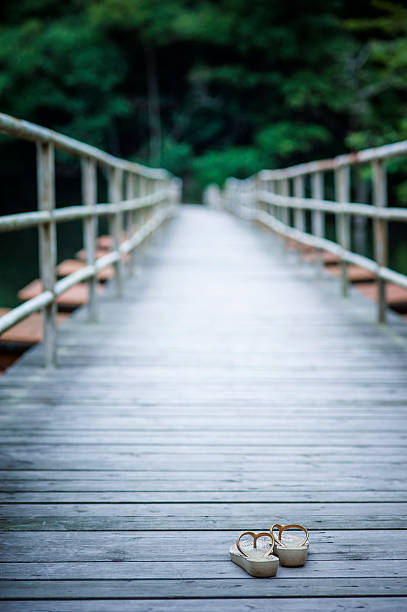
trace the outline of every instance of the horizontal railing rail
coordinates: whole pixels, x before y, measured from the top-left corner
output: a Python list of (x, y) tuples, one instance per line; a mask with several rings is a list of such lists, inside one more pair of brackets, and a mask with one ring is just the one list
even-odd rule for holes
[[(115, 269), (116, 292), (120, 297), (123, 292), (123, 257), (129, 254), (128, 273), (132, 274), (134, 262), (133, 251), (172, 214), (181, 194), (181, 181), (165, 170), (151, 168), (115, 157), (96, 148), (40, 126), (0, 113), (0, 132), (15, 137), (35, 142), (37, 147), (37, 176), (38, 210), (34, 211), (0, 216), (0, 233), (38, 227), (39, 233), (39, 263), (42, 291), (39, 295), (12, 309), (0, 319), (0, 334), (28, 316), (39, 310), (43, 310), (44, 352), (44, 364), (53, 367), (56, 363), (57, 344), (56, 323), (56, 299), (63, 293), (80, 282), (87, 281), (89, 290), (88, 306), (89, 320), (97, 320), (97, 274), (107, 266), (113, 265)], [(60, 280), (56, 281), (57, 251), (57, 224), (74, 220), (82, 220), (86, 263), (84, 267)], [(55, 207), (55, 149), (64, 151), (81, 159), (81, 181), (83, 204), (75, 206)], [(96, 259), (97, 222), (100, 216), (109, 218), (113, 247), (110, 253)], [(97, 169), (99, 165), (107, 170), (109, 203), (97, 203)]]
[(39, 143), (54, 145), (55, 148), (79, 157), (85, 157), (107, 167), (115, 167), (125, 171), (131, 172), (146, 178), (162, 180), (168, 178), (169, 174), (166, 170), (152, 168), (113, 156), (97, 148), (64, 135), (44, 127), (0, 113), (0, 132), (14, 136), (21, 139), (33, 141)]
[[(388, 221), (407, 222), (407, 209), (400, 207), (388, 207), (387, 175), (385, 161), (390, 158), (407, 156), (407, 140), (392, 144), (339, 156), (332, 159), (316, 161), (276, 170), (263, 170), (248, 179), (228, 178), (221, 193), (212, 187), (205, 192), (210, 206), (219, 207), (219, 201), (228, 210), (243, 217), (257, 220), (285, 238), (317, 249), (319, 265), (322, 265), (322, 251), (327, 251), (336, 255), (340, 259), (342, 295), (348, 296), (349, 279), (347, 265), (354, 264), (366, 269), (375, 275), (378, 285), (378, 322), (385, 322), (386, 312), (386, 282), (390, 281), (407, 289), (407, 276), (388, 267)], [(352, 237), (351, 221), (353, 217), (373, 220), (373, 259), (355, 252), (351, 248)], [(350, 170), (353, 166), (370, 163), (372, 170), (372, 204), (352, 202), (352, 179)], [(325, 214), (333, 214), (335, 221), (335, 241), (326, 237)], [(333, 172), (335, 200), (325, 198), (326, 184), (325, 175)], [(310, 212), (311, 220), (307, 228), (306, 211)], [(307, 187), (312, 197), (305, 197)]]

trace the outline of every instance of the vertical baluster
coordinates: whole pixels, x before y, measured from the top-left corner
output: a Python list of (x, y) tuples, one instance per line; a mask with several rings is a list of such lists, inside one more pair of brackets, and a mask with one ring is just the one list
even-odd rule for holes
[[(305, 231), (305, 214), (304, 209), (295, 209), (294, 216), (294, 224), (296, 229), (303, 232)], [(304, 175), (294, 177), (294, 196), (298, 198), (304, 198)], [(302, 253), (304, 249), (300, 242), (298, 246), (299, 251), (298, 251), (300, 258)]]
[[(148, 197), (150, 195), (151, 191), (151, 187), (150, 180), (149, 178), (145, 178), (144, 185), (144, 195)], [(147, 223), (149, 218), (149, 209), (148, 207), (143, 209), (143, 225)]]
[[(118, 205), (122, 200), (123, 173), (120, 168), (115, 167), (110, 169), (109, 174), (109, 202)], [(119, 251), (122, 229), (122, 214), (120, 210), (117, 210), (114, 215), (111, 227), (113, 240), (114, 250)], [(123, 294), (123, 279), (121, 258), (115, 264), (115, 280), (117, 294), (120, 298)]]
[[(387, 206), (387, 180), (386, 169), (383, 160), (376, 159), (372, 161), (373, 181), (373, 203), (378, 209)], [(374, 219), (374, 246), (375, 260), (379, 267), (387, 266), (388, 252), (388, 227), (386, 219)], [(385, 280), (377, 277), (378, 291), (378, 323), (384, 323), (386, 318), (386, 284)]]
[(259, 174), (257, 174), (251, 179), (253, 182), (252, 187), (254, 200), (255, 202), (256, 214), (261, 213), (262, 209), (264, 209), (265, 205), (260, 202), (259, 198), (259, 194), (262, 189), (264, 186), (262, 185), (262, 181)]
[(156, 197), (160, 196), (160, 200), (157, 203), (154, 209), (160, 217), (165, 213), (165, 209), (167, 205), (167, 199), (161, 199), (162, 194), (162, 190), (166, 191), (166, 182), (160, 180), (159, 178), (154, 181), (154, 192)]
[[(275, 180), (271, 179), (273, 180), (265, 181), (266, 190), (270, 195), (274, 195), (276, 192), (276, 185)], [(277, 216), (277, 207), (273, 203), (271, 204), (267, 204), (267, 212), (274, 218), (278, 217)]]
[[(131, 172), (126, 172), (125, 200), (133, 200), (135, 197), (135, 175)], [(133, 235), (134, 219), (134, 215), (133, 211), (128, 211), (126, 214), (126, 226), (127, 240), (131, 239)], [(129, 276), (133, 276), (134, 272), (135, 254), (135, 248), (129, 254), (129, 259), (127, 268)]]
[[(340, 166), (335, 171), (335, 184), (336, 200), (340, 203), (345, 203), (350, 201), (350, 166)], [(350, 249), (350, 223), (349, 216), (341, 213), (336, 216), (337, 230), (337, 241), (345, 251)], [(346, 261), (341, 260), (341, 290), (344, 297), (348, 296), (349, 282)]]
[[(148, 183), (149, 187), (149, 194), (153, 196), (155, 195), (156, 183), (155, 179), (151, 178), (150, 178)], [(149, 221), (156, 211), (158, 207), (158, 206), (154, 204), (154, 205), (149, 207), (147, 210), (147, 218)], [(152, 198), (152, 201), (154, 201), (154, 198)]]
[(166, 188), (168, 192), (168, 197), (166, 214), (168, 215), (173, 214), (175, 213), (175, 209), (177, 202), (176, 203), (175, 186), (175, 181), (173, 181), (169, 176), (166, 181)]
[[(97, 199), (97, 183), (96, 164), (95, 160), (88, 158), (82, 158), (81, 164), (82, 184), (82, 197), (84, 205), (95, 207)], [(84, 245), (86, 253), (86, 261), (88, 265), (95, 265), (96, 258), (97, 217), (93, 215), (88, 217), (84, 221)], [(89, 298), (88, 309), (88, 316), (90, 321), (96, 321), (97, 317), (97, 296), (96, 289), (97, 283), (96, 274), (88, 279)]]
[[(311, 194), (313, 199), (323, 200), (324, 196), (324, 177), (322, 172), (318, 171), (311, 175)], [(322, 210), (313, 210), (311, 219), (312, 227), (312, 233), (317, 237), (323, 238), (325, 234), (325, 216)], [(319, 271), (321, 271), (323, 263), (322, 256), (322, 249), (317, 249), (317, 263)]]
[[(138, 196), (139, 198), (143, 198), (145, 194), (144, 186), (145, 182), (145, 181), (144, 177), (140, 175), (138, 179)], [(142, 228), (143, 224), (143, 209), (141, 209), (143, 208), (137, 209), (137, 221), (138, 229)]]
[[(147, 193), (150, 197), (154, 192), (154, 180), (150, 178), (148, 178), (146, 182)], [(153, 211), (153, 209), (150, 205), (149, 207), (145, 209), (146, 215), (146, 221), (147, 223), (150, 219)], [(150, 199), (150, 204), (151, 202), (151, 197)]]
[[(144, 197), (148, 196), (148, 179), (144, 176), (141, 183), (141, 195)], [(141, 225), (144, 226), (146, 222), (146, 214), (147, 209), (143, 207), (140, 211), (141, 219)]]
[[(285, 198), (289, 198), (289, 179), (283, 178), (280, 182), (280, 195)], [(289, 210), (285, 205), (281, 210), (281, 219), (287, 228), (289, 225)], [(288, 245), (288, 238), (283, 236), (284, 251), (287, 251)]]
[[(275, 196), (279, 194), (279, 185), (278, 180), (274, 179), (270, 181), (270, 191), (271, 195)], [(276, 205), (278, 204), (272, 204), (272, 217), (278, 221), (280, 217), (280, 208)], [(281, 239), (281, 237), (276, 231), (276, 235), (277, 239)]]
[[(38, 208), (52, 213), (55, 207), (55, 171), (54, 148), (51, 143), (37, 143), (37, 176)], [(43, 291), (54, 291), (55, 279), (55, 271), (57, 255), (56, 250), (56, 223), (52, 220), (48, 223), (39, 226), (39, 265)], [(43, 309), (44, 356), (44, 367), (52, 367), (56, 365), (57, 350), (56, 343), (56, 304), (55, 300)]]
[[(295, 226), (294, 217), (295, 213), (294, 209), (290, 207), (290, 208), (287, 209), (288, 223), (290, 227), (294, 227)], [(291, 197), (294, 193), (294, 179), (290, 178), (287, 179), (288, 189), (288, 197)], [(295, 247), (291, 238), (288, 239), (288, 244), (291, 249)]]
[[(153, 178), (152, 180), (151, 178), (151, 193), (154, 197), (153, 198), (153, 202), (155, 201), (155, 197), (157, 194), (157, 180)], [(160, 203), (155, 203), (157, 204), (153, 204), (153, 206), (150, 210), (150, 218), (151, 218), (158, 212), (160, 208)]]

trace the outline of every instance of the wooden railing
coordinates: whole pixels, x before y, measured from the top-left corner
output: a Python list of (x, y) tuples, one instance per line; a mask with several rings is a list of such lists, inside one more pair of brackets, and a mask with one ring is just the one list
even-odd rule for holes
[[(372, 272), (378, 280), (378, 322), (384, 322), (386, 314), (386, 281), (390, 281), (407, 289), (407, 276), (388, 268), (388, 221), (407, 222), (407, 208), (387, 206), (386, 160), (398, 156), (407, 156), (407, 140), (326, 160), (321, 160), (277, 170), (264, 170), (247, 179), (241, 180), (231, 178), (227, 180), (221, 198), (223, 206), (238, 215), (258, 220), (285, 238), (317, 248), (321, 263), (323, 250), (337, 255), (341, 263), (341, 279), (342, 295), (347, 296), (349, 283), (347, 264), (355, 264)], [(373, 236), (374, 254), (372, 259), (351, 250), (351, 225), (350, 220), (352, 216), (373, 219)], [(372, 190), (372, 205), (351, 202), (351, 168), (360, 164), (371, 164)], [(325, 238), (325, 217), (327, 213), (335, 215), (335, 241)], [(324, 199), (326, 185), (324, 179), (329, 172), (334, 174), (334, 200)], [(219, 204), (219, 194), (207, 192), (215, 207)], [(307, 227), (305, 210), (311, 212), (311, 220)], [(304, 197), (307, 186), (311, 197)]]
[[(171, 214), (180, 198), (181, 181), (164, 170), (150, 168), (112, 156), (96, 148), (37, 125), (0, 113), (0, 132), (37, 143), (37, 175), (38, 211), (0, 216), (0, 232), (11, 231), (32, 227), (39, 227), (39, 263), (42, 291), (39, 295), (16, 307), (0, 318), (0, 334), (34, 312), (43, 310), (44, 344), (44, 361), (46, 366), (54, 366), (56, 362), (57, 339), (56, 328), (56, 300), (58, 296), (81, 281), (87, 280), (89, 287), (89, 319), (96, 320), (97, 314), (96, 274), (102, 269), (113, 264), (115, 268), (115, 279), (117, 295), (122, 295), (124, 273), (122, 260), (125, 254), (129, 254)], [(57, 245), (56, 224), (81, 219), (84, 223), (83, 236), (86, 255), (86, 266), (60, 280), (56, 281)], [(80, 158), (83, 205), (55, 207), (55, 169), (54, 152), (56, 148)], [(113, 242), (113, 251), (96, 260), (96, 246), (98, 217), (108, 216)], [(108, 203), (97, 203), (97, 166), (106, 169), (108, 182)], [(129, 274), (132, 269), (132, 259), (130, 254)], [(124, 230), (127, 238), (122, 240)]]

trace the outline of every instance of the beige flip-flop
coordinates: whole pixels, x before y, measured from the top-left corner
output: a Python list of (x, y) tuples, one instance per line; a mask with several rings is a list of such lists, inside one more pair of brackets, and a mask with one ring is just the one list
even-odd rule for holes
[[(273, 554), (279, 558), (281, 565), (288, 567), (298, 567), (304, 565), (307, 559), (309, 547), (309, 537), (308, 530), (301, 525), (295, 524), (283, 525), (275, 524), (270, 528), (270, 532), (273, 536), (274, 545), (273, 548)], [(289, 529), (298, 529), (304, 531), (305, 537), (301, 538), (293, 534), (287, 534), (283, 541), (282, 537), (282, 533)], [(275, 535), (274, 531), (277, 527), (278, 531), (278, 536)]]
[[(244, 569), (250, 576), (262, 578), (275, 576), (277, 572), (279, 564), (279, 558), (273, 555), (274, 535), (270, 532), (260, 532), (258, 533), (247, 531), (240, 534), (235, 543), (230, 550), (230, 556), (232, 561)], [(258, 539), (264, 536), (271, 539), (271, 544), (267, 545), (264, 541), (260, 540), (258, 547)], [(240, 542), (242, 537), (247, 535), (252, 536), (253, 541), (244, 541)]]

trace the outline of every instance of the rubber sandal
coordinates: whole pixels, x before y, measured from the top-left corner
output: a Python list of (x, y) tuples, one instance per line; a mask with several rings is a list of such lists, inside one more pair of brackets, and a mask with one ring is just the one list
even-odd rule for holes
[[(268, 532), (260, 532), (258, 533), (247, 531), (240, 534), (235, 543), (230, 550), (230, 554), (231, 560), (245, 570), (250, 576), (262, 578), (275, 576), (277, 572), (279, 564), (279, 558), (273, 555), (274, 537), (272, 533)], [(260, 546), (257, 547), (258, 538), (265, 536), (271, 539), (271, 545), (265, 545), (264, 541), (260, 541)], [(240, 542), (241, 538), (246, 535), (252, 536), (254, 542), (246, 541)]]
[[(270, 528), (270, 532), (273, 536), (274, 543), (273, 550), (273, 554), (279, 558), (281, 565), (288, 567), (296, 567), (303, 566), (307, 559), (309, 547), (308, 539), (309, 537), (308, 530), (301, 525), (296, 524), (284, 525), (275, 524)], [(291, 528), (303, 530), (306, 537), (301, 538), (293, 534), (287, 534), (283, 541), (282, 537), (282, 533)], [(275, 535), (274, 531), (277, 527), (278, 531), (278, 536)]]

